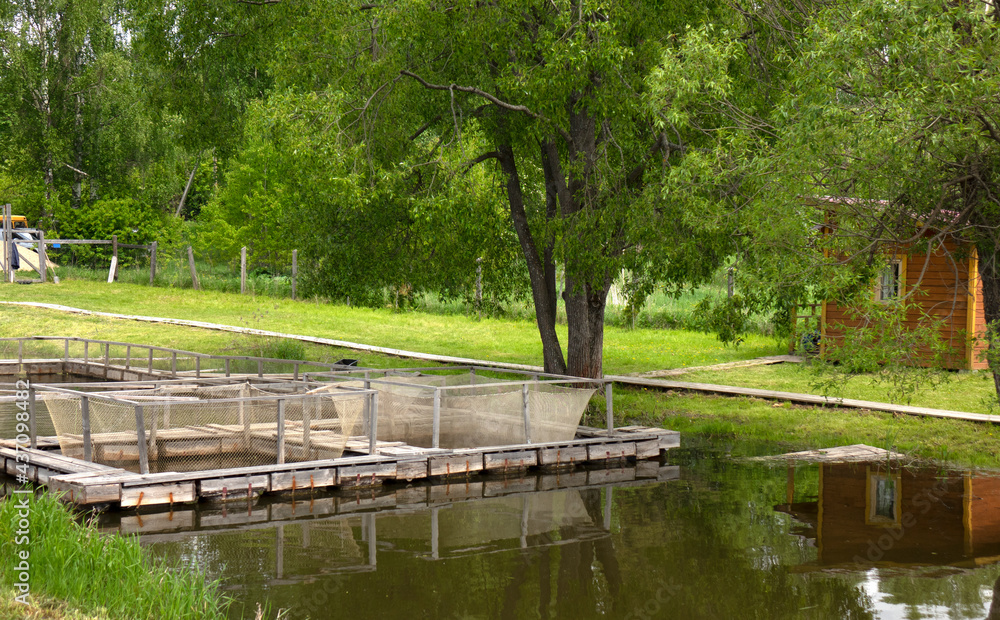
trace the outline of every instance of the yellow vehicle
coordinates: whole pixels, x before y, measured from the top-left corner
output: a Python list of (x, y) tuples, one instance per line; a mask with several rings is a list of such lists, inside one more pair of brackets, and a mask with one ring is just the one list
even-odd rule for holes
[(26, 216), (16, 215), (11, 215), (11, 224), (13, 229), (28, 228), (28, 224)]

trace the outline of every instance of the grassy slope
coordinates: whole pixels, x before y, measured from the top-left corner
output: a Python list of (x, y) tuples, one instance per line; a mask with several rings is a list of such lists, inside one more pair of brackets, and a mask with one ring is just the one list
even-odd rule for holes
[[(414, 350), (525, 363), (539, 363), (537, 337), (532, 322), (508, 320), (473, 321), (464, 316), (399, 313), (193, 291), (64, 281), (60, 286), (10, 287), (10, 298), (51, 302), (91, 309), (198, 319), (330, 337)], [(725, 398), (622, 389), (616, 391), (617, 419), (622, 423), (657, 424), (689, 434), (778, 441), (797, 449), (859, 443), (887, 446), (918, 456), (951, 460), (963, 464), (1000, 467), (1000, 456), (993, 426), (844, 410), (785, 406), (749, 398)], [(195, 329), (79, 316), (32, 309), (0, 306), (0, 335), (75, 335), (158, 344), (206, 352), (240, 351), (247, 343), (231, 334)], [(687, 332), (648, 330), (627, 331), (611, 328), (606, 339), (607, 371), (620, 373), (692, 365), (700, 365), (776, 353), (773, 341), (760, 338), (735, 351), (722, 348), (711, 336)], [(818, 392), (814, 375), (805, 366), (783, 365), (694, 373), (677, 378), (803, 392)], [(990, 383), (980, 374), (960, 374), (940, 389), (917, 394), (912, 404), (963, 410), (976, 410)], [(308, 345), (303, 349), (306, 358), (330, 361), (344, 356), (361, 358), (363, 364), (378, 367), (416, 365), (421, 363)], [(886, 391), (862, 376), (833, 394), (886, 401)], [(599, 425), (601, 415), (589, 421)]]
[(991, 374), (984, 372), (955, 372), (943, 373), (946, 381), (935, 388), (927, 386), (908, 393), (905, 398), (891, 393), (887, 385), (874, 383), (869, 375), (855, 375), (829, 388), (822, 383), (831, 377), (821, 374), (809, 364), (776, 364), (778, 365), (738, 368), (721, 371), (699, 371), (673, 377), (681, 381), (722, 384), (790, 392), (823, 394), (827, 393), (832, 396), (913, 405), (950, 410), (991, 413), (987, 404), (989, 397), (996, 397)]
[[(122, 284), (109, 285), (83, 281), (65, 280), (60, 284), (5, 287), (5, 298), (14, 301), (39, 301), (103, 311), (197, 320), (324, 337), (424, 352), (537, 365), (541, 365), (541, 347), (535, 323), (524, 320), (486, 319), (479, 321), (463, 316), (447, 316), (413, 312), (396, 313), (388, 309), (369, 309), (214, 292), (156, 288)], [(605, 334), (605, 370), (609, 373), (626, 373), (665, 368), (712, 364), (774, 354), (780, 351), (774, 338), (752, 337), (738, 349), (726, 348), (711, 334), (646, 329), (630, 330), (608, 327)], [(40, 327), (22, 331), (24, 326), (2, 326), (3, 335), (93, 335), (87, 333), (42, 331)], [(92, 329), (104, 332), (112, 331), (104, 324), (93, 324)], [(566, 326), (559, 326), (560, 337), (565, 347)], [(47, 318), (50, 314), (31, 309), (31, 314)]]

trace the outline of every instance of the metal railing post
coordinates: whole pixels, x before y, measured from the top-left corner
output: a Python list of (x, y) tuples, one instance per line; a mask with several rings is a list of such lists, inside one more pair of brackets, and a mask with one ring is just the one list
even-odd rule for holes
[(529, 385), (525, 382), (522, 386), (522, 409), (524, 425), (525, 443), (532, 444), (530, 429), (529, 404)]
[(432, 439), (432, 447), (436, 449), (440, 448), (440, 418), (441, 396), (441, 389), (434, 387), (433, 404), (433, 416)]
[(606, 421), (607, 431), (609, 434), (613, 432), (614, 428), (613, 401), (612, 381), (608, 380), (605, 386), (606, 410)]
[(142, 405), (134, 405), (137, 430), (137, 435), (139, 458), (140, 474), (149, 474), (148, 452), (147, 449), (144, 419), (144, 414)]
[(36, 399), (35, 388), (29, 384), (28, 393), (29, 421), (29, 426), (30, 448), (37, 449), (36, 411)]
[(88, 462), (92, 462), (92, 449), (91, 426), (89, 402), (89, 398), (84, 395), (81, 399), (82, 425), (83, 442), (84, 460)]
[(280, 398), (277, 402), (278, 409), (277, 418), (277, 464), (285, 464), (285, 400)]
[(370, 435), (369, 440), (369, 454), (374, 455), (378, 453), (377, 442), (377, 427), (378, 405), (378, 396), (377, 392), (372, 392), (369, 396), (370, 406), (369, 404), (370, 414), (370, 418), (369, 431)]

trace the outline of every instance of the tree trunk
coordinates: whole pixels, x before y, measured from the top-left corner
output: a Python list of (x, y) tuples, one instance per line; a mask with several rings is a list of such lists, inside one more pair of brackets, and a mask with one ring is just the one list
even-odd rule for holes
[(988, 240), (977, 243), (979, 277), (982, 285), (983, 312), (987, 328), (988, 342), (987, 360), (992, 373), (997, 394), (1000, 398), (1000, 339), (997, 332), (1000, 327), (1000, 274), (997, 263), (997, 249), (996, 244)]
[(506, 187), (513, 225), (517, 234), (527, 266), (531, 285), (537, 324), (542, 341), (544, 366), (546, 373), (566, 374), (566, 365), (559, 340), (555, 330), (556, 309), (554, 287), (554, 268), (553, 271), (553, 287), (549, 285), (546, 268), (539, 253), (531, 231), (524, 206), (523, 195), (513, 150), (510, 144), (500, 144), (497, 149), (499, 163), (507, 181)]
[(568, 348), (567, 371), (569, 375), (590, 378), (599, 378), (603, 376), (603, 331), (608, 285), (607, 279), (602, 287), (594, 288), (588, 283), (577, 282), (568, 277), (565, 294), (568, 329)]

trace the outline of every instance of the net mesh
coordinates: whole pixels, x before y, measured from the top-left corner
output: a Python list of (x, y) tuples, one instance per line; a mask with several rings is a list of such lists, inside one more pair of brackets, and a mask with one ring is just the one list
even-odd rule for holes
[[(138, 472), (140, 456), (135, 405), (106, 399), (111, 395), (138, 403), (141, 408), (149, 471), (184, 471), (255, 465), (276, 462), (281, 451), (285, 462), (335, 458), (342, 456), (350, 436), (363, 429), (364, 396), (340, 390), (306, 393), (268, 391), (246, 383), (216, 386), (186, 385), (101, 393), (105, 398), (88, 398), (93, 461)], [(80, 396), (48, 393), (41, 397), (50, 414), (63, 454), (79, 458), (84, 457), (82, 401)], [(284, 423), (279, 434), (279, 395), (284, 403)]]
[(440, 407), (440, 447), (451, 449), (508, 445), (526, 443), (529, 434), (533, 443), (567, 441), (575, 437), (578, 426), (595, 389), (566, 387), (545, 383), (528, 383), (528, 433), (526, 433), (523, 405), (523, 383), (483, 383), (484, 379), (469, 374), (429, 376), (389, 376), (370, 386), (379, 392), (378, 425), (378, 439), (384, 441), (401, 441), (413, 446), (429, 447), (433, 445), (434, 391), (431, 387), (450, 388), (441, 390)]

